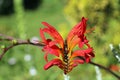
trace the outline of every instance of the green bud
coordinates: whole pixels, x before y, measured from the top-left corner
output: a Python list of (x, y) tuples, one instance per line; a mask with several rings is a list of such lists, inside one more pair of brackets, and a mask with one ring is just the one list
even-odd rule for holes
[(17, 40), (13, 39), (15, 40), (12, 40), (12, 43), (15, 44), (17, 43)]
[(1, 45), (1, 48), (4, 49), (5, 47), (5, 45)]

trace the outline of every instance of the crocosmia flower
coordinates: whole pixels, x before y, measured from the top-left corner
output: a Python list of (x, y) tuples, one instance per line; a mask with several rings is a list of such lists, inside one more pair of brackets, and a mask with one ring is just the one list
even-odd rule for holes
[[(83, 17), (80, 23), (79, 23), (74, 27), (73, 28), (69, 33), (65, 40), (62, 37), (55, 28), (46, 22), (42, 22), (42, 23), (45, 27), (44, 29), (40, 28), (40, 36), (42, 40), (42, 43), (46, 44), (45, 45), (42, 50), (46, 53), (45, 54), (44, 57), (47, 63), (44, 67), (45, 71), (46, 70), (53, 66), (57, 66), (64, 71), (64, 74), (67, 74), (68, 73), (75, 67), (79, 64), (88, 63), (93, 56), (94, 58), (93, 49), (88, 43), (89, 42), (86, 37), (85, 34), (87, 33), (86, 28), (86, 21), (88, 20)], [(55, 58), (49, 61), (47, 57), (48, 57), (48, 53), (49, 54), (56, 56)], [(50, 34), (51, 38), (47, 38), (44, 36), (48, 34), (49, 36)], [(75, 46), (78, 46), (77, 51), (75, 48), (74, 50)], [(46, 32), (47, 34), (45, 34)]]

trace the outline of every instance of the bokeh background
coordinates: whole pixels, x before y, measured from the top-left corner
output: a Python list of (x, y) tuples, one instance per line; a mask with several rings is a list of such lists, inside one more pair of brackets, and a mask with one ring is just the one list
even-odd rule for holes
[[(88, 34), (87, 35), (91, 45), (93, 46), (95, 54), (96, 55), (94, 59), (91, 59), (95, 62), (103, 65), (107, 67), (112, 69), (115, 73), (120, 74), (120, 65), (118, 61), (114, 56), (111, 50), (110, 49), (109, 45), (113, 43), (114, 47), (120, 51), (120, 0), (0, 0), (0, 33), (15, 37), (16, 38), (23, 39), (27, 39), (34, 40), (32, 39), (40, 40), (39, 33), (39, 28), (44, 26), (40, 22), (45, 21), (52, 25), (59, 31), (61, 35), (65, 38), (72, 27), (80, 21), (83, 16), (87, 18), (88, 18), (87, 27), (88, 29), (94, 27), (95, 29), (94, 31)], [(44, 53), (42, 52), (40, 47), (38, 47), (27, 45), (21, 45), (23, 46), (18, 46), (8, 51), (0, 62), (0, 80), (63, 80), (63, 72), (59, 69), (57, 67), (53, 67), (46, 71), (43, 68), (44, 64), (46, 63), (43, 57)], [(73, 69), (73, 71), (69, 73), (70, 77), (70, 80), (97, 80), (96, 75), (95, 66), (88, 64), (83, 64)], [(103, 70), (100, 70), (100, 71), (102, 75), (102, 80), (117, 80), (116, 78), (107, 72)], [(4, 42), (0, 42), (0, 46), (5, 45), (9, 45), (8, 43)], [(111, 66), (113, 66), (116, 68), (111, 68)], [(52, 57), (54, 56), (49, 56)]]

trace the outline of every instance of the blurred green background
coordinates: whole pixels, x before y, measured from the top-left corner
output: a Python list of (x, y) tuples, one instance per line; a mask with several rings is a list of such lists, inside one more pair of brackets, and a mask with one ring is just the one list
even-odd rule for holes
[[(92, 60), (107, 67), (110, 67), (111, 65), (115, 65), (118, 67), (120, 67), (117, 60), (113, 55), (109, 47), (109, 44), (113, 44), (114, 46), (118, 46), (119, 43), (120, 45), (120, 38), (119, 40), (120, 32), (120, 0), (100, 0), (102, 1), (94, 0), (0, 0), (0, 33), (15, 37), (15, 38), (26, 39), (40, 39), (39, 34), (39, 28), (44, 26), (40, 22), (45, 21), (52, 25), (59, 31), (61, 35), (65, 38), (72, 27), (80, 21), (82, 16), (88, 18), (88, 23), (87, 27), (88, 29), (94, 27), (95, 27), (95, 30), (91, 33), (87, 34), (88, 38), (90, 42), (91, 46), (93, 46), (96, 57)], [(8, 51), (0, 62), (0, 80), (63, 80), (63, 72), (59, 69), (57, 67), (53, 67), (46, 71), (43, 68), (44, 64), (46, 63), (43, 57), (45, 53), (41, 52), (41, 47), (37, 47), (28, 45), (24, 45), (22, 46), (18, 46)], [(96, 73), (95, 68), (93, 65), (87, 64), (82, 64), (84, 65), (80, 65), (72, 70), (73, 71), (69, 73), (70, 77), (70, 80), (97, 80), (96, 77)], [(101, 70), (102, 78), (102, 80), (117, 80), (115, 77), (103, 70)], [(0, 46), (5, 45), (10, 45), (5, 42), (0, 42)], [(118, 71), (114, 71), (115, 73), (120, 74), (120, 72)]]

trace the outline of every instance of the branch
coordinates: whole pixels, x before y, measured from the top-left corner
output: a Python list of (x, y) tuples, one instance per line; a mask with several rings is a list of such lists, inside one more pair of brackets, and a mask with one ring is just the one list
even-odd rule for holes
[(118, 75), (112, 71), (108, 68), (101, 65), (91, 61), (89, 63), (95, 66), (97, 66), (102, 69), (103, 69), (108, 72), (115, 76), (116, 78), (120, 79), (120, 75)]
[[(2, 38), (0, 38), (0, 41), (12, 41), (13, 43), (13, 44), (7, 47), (3, 48), (3, 51), (0, 55), (0, 62), (2, 58), (7, 51), (12, 48), (19, 45), (29, 45), (38, 46), (42, 47), (46, 45), (41, 42), (37, 42), (37, 44), (35, 41), (35, 43), (29, 40), (30, 39), (26, 40), (23, 40), (14, 38), (10, 36), (5, 36), (7, 35), (0, 34), (0, 37), (4, 37)], [(120, 79), (120, 76), (115, 73), (108, 68), (94, 62), (90, 61), (89, 64), (96, 66), (97, 66), (102, 69), (103, 69), (108, 72), (110, 73), (117, 78)], [(84, 58), (80, 57), (79, 58), (84, 60)]]
[(28, 38), (28, 40), (24, 40), (16, 39), (10, 36), (5, 36), (7, 35), (0, 34), (1, 37), (4, 37), (2, 38), (0, 38), (0, 41), (12, 41), (14, 43), (9, 46), (4, 48), (3, 49), (3, 50), (1, 54), (0, 55), (0, 62), (2, 58), (8, 50), (16, 46), (21, 45), (27, 45), (40, 46), (41, 47), (45, 45), (41, 42), (36, 42), (38, 43), (34, 42), (36, 43), (30, 41)]
[[(97, 66), (102, 69), (103, 69), (108, 72), (112, 74), (114, 76), (120, 80), (120, 75), (118, 75), (112, 71), (108, 68), (104, 66), (91, 61), (88, 63), (95, 66)], [(85, 61), (85, 59), (84, 58), (79, 56), (78, 58), (79, 58)]]

